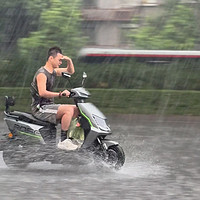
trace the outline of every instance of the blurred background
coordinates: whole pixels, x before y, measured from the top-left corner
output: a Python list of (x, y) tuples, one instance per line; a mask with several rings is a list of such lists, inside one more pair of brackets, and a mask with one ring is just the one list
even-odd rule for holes
[[(0, 94), (1, 101), (0, 108), (2, 111), (4, 106), (3, 100), (5, 95), (13, 95), (17, 97), (19, 109), (30, 110), (30, 102), (29, 87), (36, 69), (45, 64), (48, 49), (53, 46), (60, 46), (64, 54), (72, 57), (77, 72), (72, 77), (72, 84), (78, 87), (83, 70), (89, 75), (86, 84), (92, 94), (92, 101), (99, 106), (106, 112), (121, 113), (170, 114), (180, 114), (199, 115), (199, 96), (200, 82), (199, 78), (200, 62), (200, 24), (199, 20), (200, 0), (194, 0), (79, 0), (10, 0), (4, 1), (0, 0), (1, 5), (0, 10)], [(64, 80), (58, 78), (55, 90), (71, 87)]]

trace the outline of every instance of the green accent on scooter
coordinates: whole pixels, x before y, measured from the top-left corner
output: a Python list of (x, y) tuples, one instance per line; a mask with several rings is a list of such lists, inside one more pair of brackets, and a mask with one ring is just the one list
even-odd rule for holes
[(80, 108), (79, 109), (81, 113), (88, 121), (91, 127), (93, 127), (92, 123), (87, 115), (84, 114)]
[(43, 137), (39, 136), (32, 134), (20, 131), (19, 132), (20, 134), (30, 136), (35, 138), (42, 139), (42, 138)]

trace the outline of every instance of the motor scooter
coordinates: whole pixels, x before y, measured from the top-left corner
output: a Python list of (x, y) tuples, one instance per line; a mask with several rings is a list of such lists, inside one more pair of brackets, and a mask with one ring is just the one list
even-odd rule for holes
[[(15, 106), (15, 101), (14, 97), (6, 96), (5, 99), (5, 109), (4, 113), (5, 115), (4, 119), (10, 132), (7, 135), (7, 141), (6, 146), (3, 152), (3, 158), (5, 163), (9, 166), (26, 167), (30, 162), (45, 161), (50, 161), (51, 163), (68, 164), (69, 160), (65, 158), (67, 154), (82, 154), (88, 153), (92, 154), (95, 160), (104, 162), (107, 165), (115, 169), (120, 169), (123, 165), (125, 161), (125, 154), (118, 142), (107, 139), (107, 135), (111, 135), (111, 128), (107, 123), (107, 119), (103, 113), (93, 104), (87, 101), (91, 95), (84, 87), (84, 83), (87, 75), (84, 71), (81, 86), (70, 89), (70, 98), (73, 98), (75, 105), (78, 107), (80, 114), (76, 120), (76, 125), (71, 129), (73, 130), (70, 136), (75, 141), (79, 141), (79, 148), (73, 152), (59, 149), (57, 147), (58, 140), (57, 137), (57, 126), (54, 124), (36, 119), (31, 113), (16, 111), (10, 111), (10, 106)], [(71, 75), (62, 72), (62, 76), (70, 82)], [(77, 129), (82, 133), (82, 137), (77, 138)]]

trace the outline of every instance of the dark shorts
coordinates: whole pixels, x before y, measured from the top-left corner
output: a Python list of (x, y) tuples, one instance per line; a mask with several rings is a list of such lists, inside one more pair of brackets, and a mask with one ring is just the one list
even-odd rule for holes
[(58, 124), (59, 121), (56, 118), (57, 113), (58, 109), (58, 107), (61, 105), (59, 104), (51, 104), (47, 105), (44, 105), (39, 108), (32, 108), (32, 112), (33, 116), (42, 121), (44, 121), (49, 122), (54, 124)]

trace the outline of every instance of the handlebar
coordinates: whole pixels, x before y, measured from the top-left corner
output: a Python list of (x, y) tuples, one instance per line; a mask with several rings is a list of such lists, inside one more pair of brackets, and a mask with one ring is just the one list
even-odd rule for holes
[(62, 92), (64, 93), (60, 92), (60, 96), (59, 97), (65, 96), (71, 98), (72, 98), (77, 101), (77, 100), (80, 101), (84, 101), (84, 100), (89, 98), (90, 97), (90, 93), (86, 90), (84, 89), (86, 88), (80, 87), (76, 87), (78, 88), (74, 88), (69, 91), (69, 96), (67, 90), (65, 94), (65, 91)]

